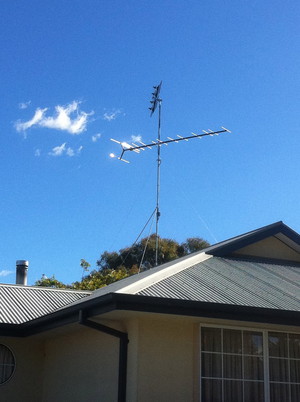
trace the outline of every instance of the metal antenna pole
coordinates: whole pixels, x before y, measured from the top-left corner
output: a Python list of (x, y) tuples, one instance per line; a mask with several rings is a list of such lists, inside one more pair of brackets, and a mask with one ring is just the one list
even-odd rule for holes
[(124, 162), (129, 163), (129, 161), (124, 158), (124, 154), (129, 152), (140, 153), (140, 151), (144, 151), (153, 147), (157, 147), (157, 170), (156, 193), (156, 206), (149, 219), (146, 225), (153, 216), (156, 215), (156, 230), (155, 235), (156, 239), (155, 250), (155, 266), (158, 266), (159, 242), (159, 237), (158, 233), (159, 227), (159, 219), (161, 214), (159, 209), (160, 195), (160, 181), (161, 151), (161, 145), (166, 145), (167, 146), (172, 143), (177, 143), (183, 141), (188, 141), (195, 138), (201, 139), (208, 136), (217, 136), (222, 133), (226, 132), (230, 133), (231, 131), (224, 127), (216, 131), (209, 130), (202, 130), (202, 134), (197, 134), (193, 132), (188, 136), (182, 136), (177, 134), (175, 138), (167, 137), (167, 140), (161, 140), (161, 108), (162, 100), (159, 96), (162, 84), (160, 81), (160, 84), (153, 87), (154, 91), (152, 94), (152, 100), (150, 101), (151, 107), (149, 107), (150, 112), (150, 116), (152, 116), (158, 106), (159, 113), (158, 118), (158, 136), (157, 140), (146, 144), (139, 140), (135, 140), (140, 144), (123, 142), (111, 138), (112, 142), (118, 143), (121, 147), (121, 153), (118, 158), (113, 152), (109, 156), (113, 158), (115, 157)]
[[(159, 207), (160, 189), (160, 167), (161, 163), (160, 152), (160, 145), (158, 145), (157, 148), (157, 187), (156, 208), (156, 237), (155, 258), (155, 266), (159, 265), (158, 264), (159, 239), (158, 232), (160, 213)], [(162, 141), (161, 140), (161, 106), (162, 100), (160, 99), (158, 100), (159, 104), (159, 108), (158, 127), (158, 142)]]

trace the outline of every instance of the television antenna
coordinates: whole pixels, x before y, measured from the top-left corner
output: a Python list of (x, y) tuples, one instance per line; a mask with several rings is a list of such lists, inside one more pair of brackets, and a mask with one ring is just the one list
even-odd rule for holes
[(155, 214), (156, 218), (156, 229), (155, 234), (156, 238), (155, 257), (155, 266), (159, 265), (158, 264), (159, 238), (158, 234), (160, 213), (159, 205), (160, 197), (160, 180), (161, 150), (162, 144), (167, 146), (172, 143), (177, 143), (181, 141), (188, 141), (195, 138), (201, 139), (202, 137), (211, 136), (216, 136), (225, 132), (231, 133), (231, 131), (224, 127), (216, 131), (209, 130), (204, 130), (199, 134), (191, 132), (191, 135), (187, 136), (176, 135), (177, 138), (167, 137), (167, 140), (161, 140), (161, 110), (162, 100), (160, 96), (159, 97), (162, 84), (162, 80), (159, 85), (153, 87), (154, 91), (152, 94), (152, 98), (150, 102), (151, 106), (149, 107), (150, 113), (150, 117), (153, 115), (158, 105), (158, 130), (157, 139), (147, 144), (139, 140), (130, 144), (126, 142), (122, 142), (111, 138), (111, 140), (121, 146), (121, 153), (118, 158), (114, 153), (109, 154), (111, 158), (117, 157), (117, 159), (126, 163), (131, 163), (126, 159), (124, 159), (124, 155), (129, 152), (139, 153), (148, 149), (152, 149), (153, 147), (157, 147), (157, 161), (156, 200), (156, 207), (150, 218)]

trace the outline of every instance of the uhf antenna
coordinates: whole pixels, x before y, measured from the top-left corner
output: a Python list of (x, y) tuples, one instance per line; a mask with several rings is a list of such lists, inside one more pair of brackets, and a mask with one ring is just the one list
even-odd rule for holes
[[(121, 153), (118, 159), (129, 164), (129, 160), (124, 159), (124, 155), (127, 151), (138, 153), (147, 149), (152, 149), (152, 147), (157, 147), (157, 170), (156, 193), (156, 206), (155, 210), (156, 220), (156, 240), (155, 261), (155, 265), (158, 266), (158, 255), (159, 245), (158, 226), (160, 215), (159, 205), (160, 195), (160, 171), (161, 159), (160, 152), (162, 145), (167, 145), (171, 143), (177, 143), (181, 141), (187, 141), (191, 139), (198, 138), (200, 139), (206, 136), (216, 136), (225, 132), (232, 133), (227, 128), (223, 127), (218, 131), (204, 130), (199, 134), (192, 132), (190, 136), (184, 136), (176, 135), (176, 138), (167, 137), (167, 140), (161, 140), (161, 108), (162, 100), (159, 96), (162, 84), (162, 80), (159, 85), (153, 87), (154, 91), (152, 94), (151, 107), (149, 107), (150, 113), (150, 117), (152, 116), (158, 105), (158, 131), (157, 140), (147, 144), (137, 139), (138, 144), (134, 143), (121, 142), (111, 138), (111, 141), (118, 143), (121, 147)], [(117, 156), (111, 152), (110, 157), (114, 158)]]

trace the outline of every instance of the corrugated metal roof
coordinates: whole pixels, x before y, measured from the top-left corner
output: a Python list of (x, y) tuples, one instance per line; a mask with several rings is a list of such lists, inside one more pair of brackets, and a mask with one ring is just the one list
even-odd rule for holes
[(0, 284), (0, 323), (15, 324), (20, 324), (31, 320), (51, 313), (76, 301), (89, 296), (91, 292), (72, 291), (72, 290), (46, 288), (38, 287), (33, 287), (17, 285), (12, 285)]
[[(88, 295), (88, 300), (100, 298), (108, 293), (124, 293), (155, 297), (244, 306), (295, 311), (300, 312), (300, 264), (281, 263), (273, 261), (251, 260), (239, 258), (226, 258), (209, 256), (205, 259), (205, 253), (200, 253), (164, 265), (115, 283), (92, 293), (88, 292), (15, 285), (0, 285), (0, 323), (19, 324), (47, 315), (71, 305), (80, 305)], [(192, 258), (198, 260), (190, 264)], [(138, 287), (131, 287), (134, 283)]]
[(205, 302), (231, 304), (256, 307), (298, 311), (300, 311), (300, 265), (289, 265), (270, 262), (246, 260), (231, 258), (227, 258), (213, 257), (150, 285), (137, 293), (138, 295), (200, 301)]

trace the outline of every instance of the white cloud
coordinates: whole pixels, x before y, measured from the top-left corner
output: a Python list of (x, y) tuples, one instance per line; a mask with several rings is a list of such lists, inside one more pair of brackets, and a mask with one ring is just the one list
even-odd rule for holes
[(41, 150), (40, 149), (36, 149), (35, 151), (35, 155), (36, 157), (40, 157), (41, 153)]
[(142, 140), (142, 136), (140, 135), (132, 135), (131, 137), (131, 141), (134, 142), (140, 142)]
[(97, 133), (99, 134), (96, 134), (91, 137), (93, 142), (97, 142), (101, 137), (101, 133)]
[(43, 109), (37, 108), (39, 109), (36, 109), (35, 113), (32, 119), (26, 122), (23, 122), (17, 121), (15, 124), (16, 129), (18, 132), (25, 131), (31, 127), (35, 125), (40, 125), (40, 123), (44, 117), (44, 115), (47, 110), (47, 108)]
[(62, 145), (54, 147), (50, 153), (49, 151), (49, 155), (54, 156), (61, 156), (66, 155), (70, 157), (72, 157), (76, 155), (77, 154), (78, 156), (81, 152), (83, 148), (83, 146), (81, 146), (76, 150), (72, 149), (74, 148), (68, 147), (67, 148), (66, 143), (63, 143)]
[(15, 125), (17, 131), (24, 131), (33, 126), (37, 126), (55, 129), (58, 130), (66, 131), (71, 134), (79, 134), (86, 130), (89, 118), (94, 112), (87, 113), (79, 109), (80, 102), (74, 101), (68, 105), (64, 106), (59, 105), (54, 108), (56, 113), (52, 116), (44, 116), (48, 108), (43, 109), (37, 108), (34, 117), (30, 120), (26, 122), (22, 122), (18, 121)]
[(103, 116), (103, 119), (109, 121), (109, 122), (116, 119), (119, 114), (121, 114), (121, 110), (115, 110), (111, 112), (105, 112)]
[(23, 102), (19, 103), (19, 109), (27, 109), (31, 103), (31, 101), (26, 101), (28, 102)]
[(61, 156), (64, 152), (65, 150), (66, 152), (66, 143), (63, 143), (62, 145), (54, 147), (50, 153), (49, 151), (49, 155), (54, 156)]
[(14, 271), (5, 270), (1, 270), (0, 273), (0, 277), (4, 277), (9, 275), (13, 273)]
[(71, 148), (69, 146), (66, 150), (66, 154), (71, 157), (73, 157), (75, 154), (74, 150)]

